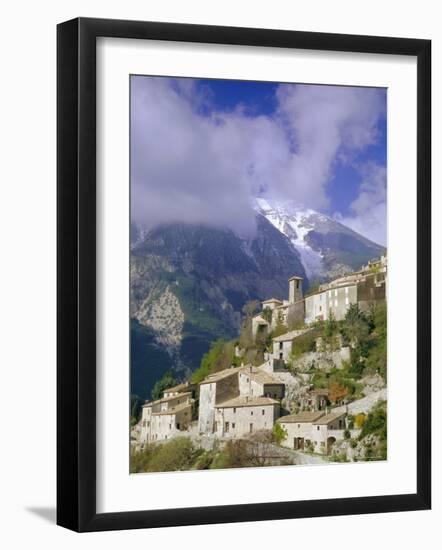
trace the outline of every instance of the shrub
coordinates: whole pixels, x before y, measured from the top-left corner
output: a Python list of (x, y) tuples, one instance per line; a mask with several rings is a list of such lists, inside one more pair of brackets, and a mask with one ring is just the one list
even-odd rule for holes
[(186, 470), (191, 469), (197, 459), (203, 452), (201, 449), (195, 449), (190, 438), (184, 437), (179, 437), (157, 445), (147, 445), (142, 451), (131, 453), (130, 468), (131, 473)]
[(360, 413), (355, 416), (354, 421), (355, 426), (357, 429), (361, 429), (363, 426), (365, 422), (366, 417), (364, 413)]
[(362, 439), (370, 434), (374, 434), (380, 437), (381, 440), (387, 440), (387, 417), (386, 402), (379, 402), (367, 416), (361, 430), (360, 439)]
[(221, 339), (213, 343), (208, 351), (202, 358), (200, 366), (197, 370), (195, 370), (192, 376), (192, 383), (199, 383), (210, 374), (230, 367), (234, 361), (234, 347), (233, 342), (226, 342)]
[(329, 387), (329, 398), (331, 402), (335, 403), (340, 400), (344, 398), (348, 395), (348, 389), (344, 386), (337, 382), (332, 382)]
[(167, 371), (160, 380), (156, 382), (152, 390), (151, 394), (153, 401), (161, 398), (165, 390), (178, 384), (179, 382), (174, 376), (172, 371)]
[(345, 430), (344, 431), (344, 439), (346, 439), (347, 440), (351, 438), (351, 434), (349, 430), (347, 429)]
[(287, 430), (285, 429), (278, 423), (279, 422), (275, 423), (273, 427), (272, 434), (273, 439), (277, 444), (281, 444), (287, 437)]
[(318, 335), (318, 332), (314, 330), (302, 334), (293, 340), (291, 354), (292, 360), (296, 360), (304, 354), (315, 350), (316, 344), (316, 339)]

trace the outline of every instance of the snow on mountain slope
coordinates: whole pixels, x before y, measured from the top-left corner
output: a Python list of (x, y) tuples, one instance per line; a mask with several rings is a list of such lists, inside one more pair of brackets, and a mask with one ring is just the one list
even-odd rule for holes
[(385, 252), (385, 248), (380, 246), (333, 219), (314, 210), (301, 208), (291, 201), (277, 201), (272, 199), (256, 198), (254, 205), (255, 210), (269, 221), (276, 228), (288, 238), (300, 255), (303, 266), (310, 281), (329, 279), (359, 268), (369, 260), (378, 257)]
[(287, 236), (293, 245), (300, 252), (301, 259), (308, 277), (312, 280), (320, 273), (324, 270), (324, 263), (322, 254), (318, 251), (313, 249), (308, 243), (305, 238), (311, 230), (315, 229), (315, 217), (321, 217), (326, 222), (326, 217), (310, 209), (296, 209), (293, 204), (271, 201), (261, 198), (257, 198), (255, 202), (255, 209), (269, 221), (282, 233)]

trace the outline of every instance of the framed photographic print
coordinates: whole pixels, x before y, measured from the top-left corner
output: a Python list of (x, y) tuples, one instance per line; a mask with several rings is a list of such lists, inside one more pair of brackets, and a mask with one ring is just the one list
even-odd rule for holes
[(79, 18), (58, 25), (58, 524), (77, 531), (90, 531), (430, 509), (431, 432), (430, 415), (430, 139), (431, 133), (430, 40)]

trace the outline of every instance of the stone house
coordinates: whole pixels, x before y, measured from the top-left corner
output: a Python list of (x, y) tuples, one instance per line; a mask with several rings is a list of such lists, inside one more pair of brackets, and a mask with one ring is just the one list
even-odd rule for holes
[(334, 443), (339, 440), (344, 439), (344, 432), (346, 428), (346, 413), (325, 413), (322, 411), (304, 411), (297, 414), (281, 417), (276, 421), (286, 430), (287, 436), (281, 445), (297, 450), (304, 451), (306, 450), (320, 454), (330, 454)]
[(238, 374), (241, 367), (227, 369), (210, 375), (200, 383), (199, 396), (199, 406), (198, 429), (199, 433), (212, 434), (215, 430), (215, 410), (216, 406), (226, 400), (231, 399), (239, 395), (239, 378)]
[(335, 413), (331, 412), (322, 416), (313, 422), (311, 438), (313, 445), (314, 452), (330, 455), (333, 444), (337, 441), (344, 439), (344, 432), (346, 428), (346, 413)]
[(166, 391), (164, 397), (155, 401), (145, 403), (142, 408), (140, 438), (142, 444), (160, 441), (170, 439), (184, 431), (188, 430), (192, 417), (192, 407), (193, 401), (191, 392), (178, 392), (174, 395), (168, 395), (175, 392)]
[[(250, 430), (271, 429), (276, 419), (279, 415), (279, 400), (284, 397), (285, 389), (285, 384), (258, 367), (249, 365), (227, 369), (210, 375), (200, 383), (198, 430), (200, 434), (225, 434), (231, 429), (235, 437), (248, 434)], [(250, 419), (250, 415), (255, 417)], [(256, 411), (253, 407), (257, 407)], [(226, 416), (226, 420), (222, 419)]]
[(176, 396), (183, 393), (184, 392), (189, 392), (189, 391), (193, 393), (193, 389), (194, 389), (189, 382), (184, 382), (173, 387), (166, 389), (163, 393), (163, 397), (166, 398)]
[(280, 413), (280, 404), (278, 400), (267, 397), (242, 395), (226, 401), (217, 405), (215, 413), (215, 432), (218, 437), (229, 438), (243, 437), (260, 430), (271, 430)]
[(383, 256), (378, 260), (373, 260), (359, 270), (336, 279), (328, 283), (320, 285), (319, 290), (305, 298), (305, 323), (309, 324), (315, 321), (329, 319), (331, 314), (338, 320), (343, 320), (350, 305), (358, 303), (362, 310), (367, 309), (372, 304), (386, 298), (387, 267), (387, 257)]
[(304, 411), (299, 413), (281, 417), (277, 421), (287, 432), (286, 438), (282, 441), (282, 445), (297, 450), (305, 450), (312, 444), (312, 432), (313, 422), (325, 414), (319, 411)]
[(272, 339), (273, 350), (271, 359), (283, 361), (287, 361), (291, 355), (293, 341), (298, 337), (310, 330), (311, 329), (304, 329), (300, 330), (294, 330)]
[[(280, 300), (275, 298), (271, 298), (262, 302), (262, 312), (252, 318), (252, 332), (254, 339), (259, 332), (267, 333), (276, 328), (279, 323), (286, 324), (297, 321), (304, 322), (304, 305), (302, 285), (303, 277), (294, 276), (289, 279), (289, 300)], [(266, 310), (271, 313), (262, 313)]]
[[(304, 297), (302, 287), (303, 278), (296, 276), (289, 279), (289, 300), (283, 300), (272, 298), (262, 302), (262, 311), (252, 319), (252, 332), (255, 338), (260, 331), (267, 333), (276, 327), (279, 320), (291, 327), (295, 322), (302, 322), (310, 324), (316, 321), (329, 319), (331, 314), (338, 320), (343, 320), (350, 305), (358, 303), (362, 309), (367, 309), (372, 304), (386, 298), (387, 286), (387, 257), (383, 256), (378, 260), (373, 260), (359, 270), (333, 280), (327, 283), (322, 284), (316, 292)], [(268, 321), (269, 314), (262, 314), (266, 309), (272, 312)]]
[(285, 384), (279, 381), (260, 368), (249, 365), (242, 368), (239, 372), (239, 394), (242, 396), (259, 396), (270, 397), (276, 399), (283, 399), (285, 392)]

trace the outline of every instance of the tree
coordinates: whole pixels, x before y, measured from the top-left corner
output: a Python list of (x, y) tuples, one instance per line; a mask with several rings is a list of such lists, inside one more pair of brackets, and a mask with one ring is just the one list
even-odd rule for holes
[(327, 320), (323, 323), (322, 332), (322, 337), (325, 345), (330, 347), (333, 351), (337, 346), (337, 338), (339, 334), (339, 325), (332, 311), (331, 311), (329, 316)]
[(151, 394), (153, 401), (161, 398), (165, 390), (178, 384), (179, 382), (174, 376), (172, 371), (167, 371), (160, 380), (156, 382), (152, 390)]
[(273, 427), (272, 434), (274, 440), (277, 444), (281, 444), (282, 441), (286, 440), (288, 433), (287, 435), (287, 430), (280, 425), (282, 424), (276, 423), (275, 423)]
[(348, 393), (348, 391), (346, 387), (342, 385), (337, 382), (331, 382), (330, 386), (329, 387), (329, 398), (331, 402), (335, 403), (346, 397)]
[(269, 324), (272, 322), (272, 311), (269, 307), (265, 307), (262, 312), (261, 315)]
[(366, 341), (369, 334), (369, 322), (366, 316), (360, 309), (358, 304), (350, 304), (345, 317), (345, 331), (352, 347), (356, 348)]
[(234, 361), (234, 345), (233, 341), (227, 342), (221, 339), (214, 342), (209, 350), (202, 358), (199, 369), (195, 370), (192, 376), (192, 383), (199, 383), (210, 374), (230, 367)]

